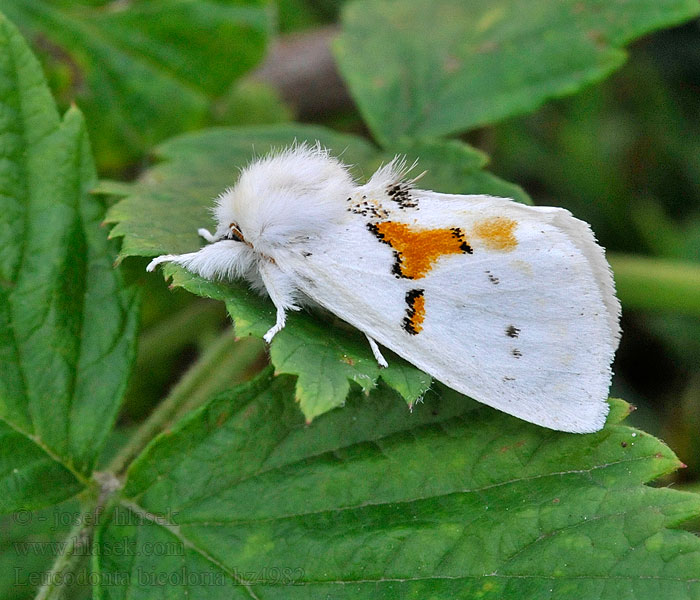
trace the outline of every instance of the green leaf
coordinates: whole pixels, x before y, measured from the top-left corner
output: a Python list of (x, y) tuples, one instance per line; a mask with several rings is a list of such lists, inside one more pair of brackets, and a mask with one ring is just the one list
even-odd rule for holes
[[(360, 138), (338, 134), (322, 128), (296, 125), (281, 125), (233, 129), (214, 129), (177, 138), (163, 145), (158, 152), (162, 161), (150, 170), (142, 181), (131, 188), (104, 183), (99, 190), (128, 195), (110, 209), (106, 220), (117, 223), (111, 235), (123, 237), (122, 256), (154, 256), (166, 253), (182, 253), (196, 250), (202, 243), (196, 232), (199, 227), (212, 227), (211, 199), (235, 182), (238, 168), (246, 164), (254, 157), (298, 141), (319, 141), (348, 163), (357, 177), (365, 180), (382, 161), (391, 159), (394, 154), (382, 153)], [(275, 337), (271, 346), (271, 359), (277, 372), (298, 375), (296, 397), (307, 421), (344, 403), (352, 381), (368, 392), (380, 377), (400, 393), (410, 405), (420, 399), (430, 384), (430, 378), (397, 357), (392, 357), (389, 368), (380, 371), (364, 336), (340, 323), (331, 323), (307, 312), (290, 314), (287, 327)], [(462, 143), (436, 141), (397, 145), (396, 152), (420, 159), (419, 168), (428, 170), (425, 182), (435, 189), (460, 193), (477, 192), (511, 196), (528, 202), (527, 196), (517, 187), (482, 171), (486, 160), (484, 155)], [(224, 301), (240, 335), (262, 336), (274, 323), (273, 305), (250, 291), (245, 283), (224, 284), (206, 281), (175, 266), (166, 266), (163, 273), (173, 278), (173, 284), (199, 295)]]
[(267, 84), (259, 82), (249, 78), (244, 78), (235, 83), (225, 96), (217, 104), (215, 108), (216, 123), (232, 125), (258, 125), (289, 122), (293, 119), (292, 110), (284, 104), (278, 92)]
[(42, 54), (65, 103), (76, 100), (85, 113), (101, 168), (117, 169), (137, 157), (154, 144), (181, 131), (198, 127), (208, 121), (211, 100), (225, 92), (233, 81), (256, 64), (262, 56), (272, 17), (266, 0), (198, 0), (137, 0), (126, 3), (47, 0), (0, 0), (0, 9), (24, 30)]
[(48, 448), (43, 448), (40, 440), (34, 441), (28, 433), (16, 431), (4, 421), (0, 419), (0, 514), (18, 510), (29, 510), (57, 503), (79, 492), (82, 487), (80, 482), (68, 468), (62, 464), (62, 458), (53, 455)]
[[(64, 503), (34, 512), (24, 511), (0, 517), (0, 600), (28, 600), (35, 597), (37, 589), (51, 567), (52, 563), (60, 553), (67, 542), (65, 538), (81, 515), (80, 504), (73, 499)], [(89, 599), (90, 588), (84, 583), (71, 588), (65, 596), (75, 600)], [(83, 582), (90, 582), (85, 571), (73, 574), (78, 581), (81, 576)]]
[(286, 33), (302, 30), (307, 30), (315, 26), (319, 27), (325, 24), (337, 22), (340, 7), (345, 0), (275, 0), (277, 11), (280, 31)]
[(133, 351), (137, 317), (133, 291), (124, 290), (120, 275), (112, 268), (113, 249), (99, 225), (104, 208), (87, 192), (96, 179), (82, 117), (74, 108), (61, 121), (37, 63), (13, 25), (0, 16), (0, 135), (3, 159), (0, 165), (0, 387), (0, 512), (44, 506), (73, 495), (90, 474), (115, 417), (126, 382)]
[[(105, 585), (101, 591), (111, 599), (151, 597), (149, 587), (136, 584), (137, 574), (169, 581), (172, 598), (206, 592), (208, 598), (482, 598), (615, 599), (697, 598), (700, 593), (700, 539), (688, 533), (667, 528), (700, 512), (700, 496), (670, 489), (645, 487), (642, 483), (677, 468), (680, 464), (671, 451), (655, 438), (615, 422), (629, 412), (625, 403), (614, 401), (611, 420), (603, 431), (589, 435), (566, 434), (537, 427), (445, 391), (431, 395), (410, 413), (381, 388), (369, 399), (354, 393), (344, 411), (325, 414), (308, 427), (286, 401), (294, 385), (290, 378), (262, 376), (256, 381), (216, 399), (160, 437), (131, 465), (121, 503), (111, 522), (99, 532), (96, 570), (106, 582), (126, 573), (120, 585)], [(130, 557), (108, 551), (118, 542), (134, 545)], [(157, 557), (149, 548), (170, 549)]]
[(532, 110), (548, 99), (574, 93), (586, 85), (599, 81), (622, 64), (627, 56), (622, 46), (651, 30), (680, 23), (700, 14), (700, 5), (694, 0), (545, 0), (534, 3), (527, 0), (357, 0), (346, 6), (343, 17), (343, 31), (335, 47), (339, 67), (365, 119), (379, 142), (385, 145), (406, 136), (431, 136), (453, 134)]

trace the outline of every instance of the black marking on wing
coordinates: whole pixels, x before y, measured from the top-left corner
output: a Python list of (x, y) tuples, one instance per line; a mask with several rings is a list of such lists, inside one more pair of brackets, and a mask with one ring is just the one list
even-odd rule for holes
[(498, 285), (500, 281), (498, 277), (495, 276), (488, 270), (485, 271), (490, 282), (495, 285)]
[(351, 205), (345, 210), (364, 217), (370, 216), (368, 217), (379, 220), (388, 218), (389, 214), (376, 200), (367, 200), (367, 196), (363, 195), (361, 200), (353, 201), (353, 197), (348, 197), (347, 202)]
[(388, 186), (386, 192), (390, 199), (398, 204), (399, 209), (403, 210), (409, 208), (418, 208), (418, 199), (411, 194), (411, 189), (409, 185), (403, 182), (399, 182)]
[(455, 228), (451, 228), (452, 235), (460, 242), (460, 250), (465, 253), (469, 254), (473, 254), (473, 251), (470, 245), (467, 243), (465, 235), (462, 229), (458, 227), (453, 227)]
[(418, 315), (416, 311), (416, 303), (419, 298), (423, 298), (424, 293), (424, 289), (413, 289), (406, 292), (405, 301), (407, 305), (406, 311), (406, 315), (403, 320), (402, 326), (405, 331), (412, 335), (417, 335), (422, 328), (420, 325), (423, 319), (423, 315)]
[(394, 256), (394, 262), (392, 265), (392, 272), (397, 279), (411, 279), (402, 273), (401, 267), (402, 261), (402, 256), (400, 252), (391, 246), (390, 242), (386, 240), (384, 235), (379, 230), (377, 224), (370, 222), (367, 225), (367, 229), (381, 242), (390, 246)]

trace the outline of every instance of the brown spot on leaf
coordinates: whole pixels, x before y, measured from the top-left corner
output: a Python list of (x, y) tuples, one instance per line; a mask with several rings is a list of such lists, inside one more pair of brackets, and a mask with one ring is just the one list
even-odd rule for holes
[(84, 90), (85, 79), (82, 68), (74, 59), (70, 52), (43, 33), (39, 33), (34, 36), (34, 43), (42, 52), (46, 56), (57, 65), (62, 65), (69, 74), (69, 78), (68, 90), (60, 90), (61, 95), (65, 96), (64, 100), (68, 102), (73, 101), (76, 94)]
[(476, 47), (475, 52), (477, 54), (486, 54), (492, 52), (498, 48), (498, 44), (492, 40), (488, 40)]
[(443, 64), (443, 69), (447, 74), (451, 74), (459, 70), (461, 65), (461, 61), (456, 57), (452, 55), (448, 55)]
[(597, 47), (601, 49), (607, 48), (609, 45), (608, 41), (606, 37), (602, 32), (596, 30), (592, 30), (587, 32), (587, 36), (590, 40), (594, 42)]

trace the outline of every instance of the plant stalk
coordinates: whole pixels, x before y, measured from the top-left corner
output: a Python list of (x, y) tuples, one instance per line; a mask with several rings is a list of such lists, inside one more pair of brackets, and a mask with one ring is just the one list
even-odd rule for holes
[(69, 532), (62, 547), (61, 552), (56, 558), (50, 570), (45, 575), (45, 579), (36, 596), (36, 600), (58, 600), (62, 598), (66, 588), (62, 581), (66, 573), (74, 571), (78, 563), (85, 557), (85, 553), (77, 551), (89, 543), (90, 536), (84, 524), (84, 517), (93, 512), (91, 509), (82, 512), (75, 525)]
[(694, 263), (634, 255), (610, 253), (608, 259), (614, 271), (618, 295), (624, 308), (658, 311), (674, 312), (694, 316), (700, 316), (700, 265)]
[(128, 442), (117, 454), (105, 470), (116, 475), (121, 474), (129, 464), (148, 444), (154, 437), (185, 412), (198, 406), (214, 394), (239, 380), (261, 360), (264, 350), (260, 340), (249, 339), (237, 341), (233, 328), (229, 329), (217, 339), (188, 370), (163, 401), (138, 428)]

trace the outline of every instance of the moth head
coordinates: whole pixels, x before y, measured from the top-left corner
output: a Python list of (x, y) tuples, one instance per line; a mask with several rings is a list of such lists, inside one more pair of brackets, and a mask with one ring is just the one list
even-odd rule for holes
[(290, 244), (301, 243), (318, 235), (329, 222), (343, 219), (345, 214), (343, 201), (351, 192), (354, 184), (346, 168), (318, 144), (314, 146), (300, 144), (267, 156), (252, 163), (242, 171), (237, 183), (218, 197), (214, 211), (218, 223), (215, 237), (236, 240), (249, 245), (258, 252), (269, 254), (279, 248), (289, 248)]

